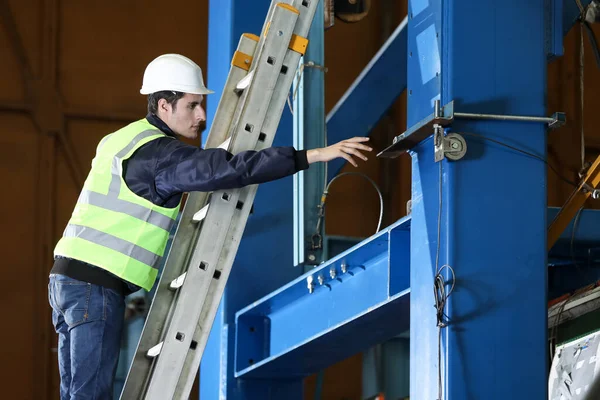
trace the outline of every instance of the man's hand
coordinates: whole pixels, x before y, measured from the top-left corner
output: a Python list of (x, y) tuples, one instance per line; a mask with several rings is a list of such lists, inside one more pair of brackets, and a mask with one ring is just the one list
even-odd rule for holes
[(317, 162), (325, 162), (330, 161), (336, 158), (343, 158), (356, 167), (358, 166), (353, 157), (354, 156), (358, 157), (366, 161), (367, 157), (361, 153), (361, 150), (370, 152), (373, 149), (361, 143), (368, 141), (369, 137), (354, 137), (337, 143), (333, 145), (323, 148), (308, 150), (307, 155), (308, 163), (311, 164)]

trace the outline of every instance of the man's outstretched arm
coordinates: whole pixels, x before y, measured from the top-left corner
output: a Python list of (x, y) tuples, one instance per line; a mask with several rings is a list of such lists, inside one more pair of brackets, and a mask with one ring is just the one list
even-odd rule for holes
[(210, 191), (235, 188), (277, 180), (308, 168), (310, 164), (317, 162), (325, 162), (342, 157), (355, 166), (358, 166), (354, 158), (368, 159), (360, 151), (371, 151), (371, 148), (363, 144), (369, 138), (352, 138), (324, 148), (297, 151), (292, 147), (272, 147), (259, 151), (245, 151), (234, 155), (222, 149), (208, 149), (204, 150), (173, 140), (166, 143), (157, 162), (155, 180), (157, 193), (165, 199), (179, 193), (195, 191)]

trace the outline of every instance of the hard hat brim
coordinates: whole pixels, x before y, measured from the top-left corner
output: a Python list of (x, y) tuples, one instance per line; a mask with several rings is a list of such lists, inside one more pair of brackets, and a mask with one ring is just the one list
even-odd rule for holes
[(213, 94), (215, 92), (207, 88), (196, 88), (174, 87), (154, 87), (156, 88), (148, 87), (143, 86), (139, 92), (143, 95), (147, 95), (158, 92), (163, 91), (175, 91), (185, 93), (203, 95)]

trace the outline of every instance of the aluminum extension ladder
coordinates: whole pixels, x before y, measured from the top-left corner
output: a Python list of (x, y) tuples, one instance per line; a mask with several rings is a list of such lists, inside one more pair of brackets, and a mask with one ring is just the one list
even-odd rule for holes
[[(142, 399), (153, 400), (188, 399), (202, 356), (255, 196), (257, 184), (240, 189), (216, 191), (212, 193), (193, 192), (189, 194), (178, 226), (121, 395), (122, 400)], [(206, 144), (207, 148), (222, 147), (234, 154), (248, 150), (259, 150), (271, 146), (301, 57), (306, 52), (307, 37), (319, 0), (272, 1), (260, 37), (245, 33), (240, 39)]]

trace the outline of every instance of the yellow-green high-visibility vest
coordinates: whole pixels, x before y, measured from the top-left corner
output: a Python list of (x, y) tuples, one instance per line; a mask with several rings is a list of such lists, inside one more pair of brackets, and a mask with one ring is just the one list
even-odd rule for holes
[(129, 158), (139, 147), (153, 140), (167, 136), (143, 118), (105, 137), (99, 144), (88, 176), (68, 224), (54, 251), (55, 256), (64, 256), (85, 262), (104, 269), (123, 279), (148, 290), (152, 288), (157, 275), (158, 262), (164, 254), (169, 234), (180, 208), (180, 203), (174, 208), (167, 208), (156, 205), (132, 192), (127, 186), (123, 178), (123, 161)]

